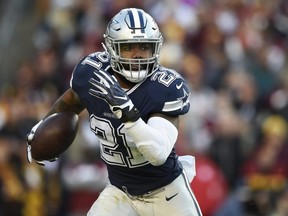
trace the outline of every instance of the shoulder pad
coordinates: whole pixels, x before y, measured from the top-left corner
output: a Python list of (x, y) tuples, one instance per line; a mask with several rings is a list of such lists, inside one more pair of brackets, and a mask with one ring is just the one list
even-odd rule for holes
[(75, 90), (76, 87), (79, 86), (87, 85), (87, 82), (92, 75), (95, 70), (106, 70), (111, 67), (110, 66), (109, 61), (109, 57), (106, 52), (97, 52), (90, 54), (81, 59), (79, 63), (76, 66), (73, 71), (72, 77), (70, 82), (70, 86)]
[(187, 113), (190, 107), (189, 101), (190, 91), (189, 86), (187, 82), (180, 74), (173, 70), (165, 68), (166, 67), (162, 67), (151, 75), (150, 79), (153, 84), (151, 84), (151, 96), (154, 100), (155, 103), (160, 103), (162, 108), (160, 111), (167, 114), (172, 115), (181, 115)]

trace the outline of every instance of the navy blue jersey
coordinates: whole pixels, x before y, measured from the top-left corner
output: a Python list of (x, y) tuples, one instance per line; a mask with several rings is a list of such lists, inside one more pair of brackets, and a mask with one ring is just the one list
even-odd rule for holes
[[(125, 188), (131, 195), (140, 195), (166, 185), (173, 181), (183, 170), (178, 160), (174, 148), (165, 163), (160, 166), (153, 166), (141, 155), (132, 139), (126, 133), (123, 123), (114, 115), (105, 101), (92, 96), (88, 93), (90, 86), (89, 79), (95, 76), (94, 72), (98, 70), (106, 71), (108, 73), (113, 73), (110, 67), (109, 56), (104, 52), (96, 52), (82, 59), (79, 64), (75, 67), (71, 81), (71, 87), (78, 95), (81, 101), (89, 113), (90, 119), (90, 127), (93, 132), (101, 142), (101, 156), (107, 165), (110, 183), (121, 189)], [(186, 81), (175, 71), (160, 66), (155, 72), (142, 82), (137, 84), (132, 88), (126, 91), (130, 98), (139, 111), (142, 118), (146, 123), (153, 113), (160, 113), (172, 116), (178, 116), (187, 113), (189, 109), (189, 89)]]

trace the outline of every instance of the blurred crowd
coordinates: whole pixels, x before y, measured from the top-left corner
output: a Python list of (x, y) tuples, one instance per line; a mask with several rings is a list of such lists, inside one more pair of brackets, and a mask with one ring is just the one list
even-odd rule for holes
[(197, 175), (191, 185), (199, 201), (204, 216), (243, 216), (247, 215), (288, 216), (288, 135), (287, 131), (288, 105), (288, 1), (284, 0), (265, 1), (261, 0), (149, 0), (142, 1), (114, 0), (34, 0), (33, 10), (38, 14), (38, 23), (32, 38), (34, 50), (29, 59), (21, 64), (17, 71), (10, 71), (12, 81), (1, 85), (0, 104), (0, 216), (83, 216), (107, 181), (107, 174), (98, 152), (99, 145), (93, 140), (94, 136), (89, 130), (86, 112), (81, 114), (79, 131), (74, 143), (60, 158), (57, 162), (48, 163), (43, 167), (27, 163), (25, 136), (36, 123), (42, 118), (53, 103), (69, 86), (69, 81), (73, 68), (84, 55), (102, 49), (103, 35), (108, 21), (121, 9), (127, 7), (139, 7), (151, 14), (159, 25), (164, 37), (164, 42), (161, 54), (161, 64), (175, 69), (188, 80), (192, 91), (190, 112), (182, 120), (176, 149), (179, 155), (191, 154), (195, 156)]

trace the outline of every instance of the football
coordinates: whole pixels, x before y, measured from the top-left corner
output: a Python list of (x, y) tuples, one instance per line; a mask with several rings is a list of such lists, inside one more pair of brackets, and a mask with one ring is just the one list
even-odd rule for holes
[(78, 114), (71, 112), (64, 112), (58, 113), (53, 114), (48, 117), (41, 123), (37, 129), (31, 142), (31, 148), (32, 158), (38, 161), (46, 160), (50, 160), (60, 156), (73, 142), (77, 134), (78, 128)]

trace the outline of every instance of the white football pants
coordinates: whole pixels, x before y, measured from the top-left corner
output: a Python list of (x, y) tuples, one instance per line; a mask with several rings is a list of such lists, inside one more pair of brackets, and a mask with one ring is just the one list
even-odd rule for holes
[(124, 192), (109, 183), (101, 193), (88, 212), (87, 216), (201, 216), (202, 214), (197, 201), (191, 189), (186, 176), (184, 172), (172, 182), (166, 186), (141, 196), (132, 196)]

